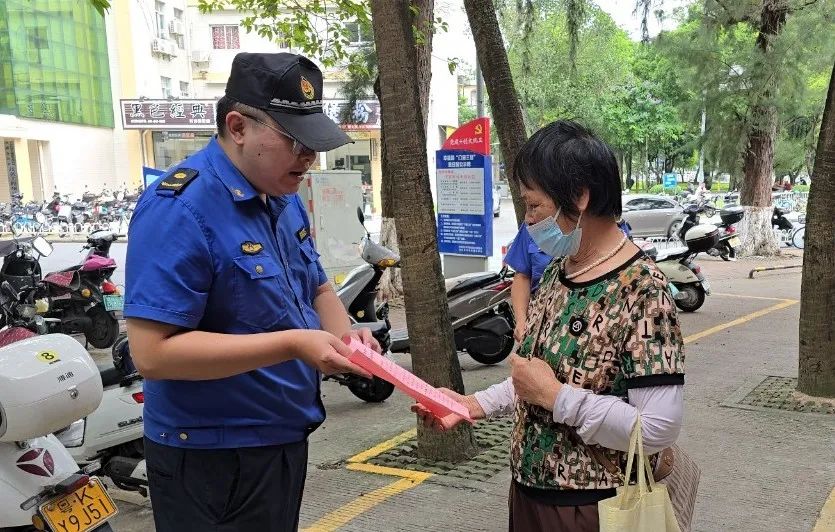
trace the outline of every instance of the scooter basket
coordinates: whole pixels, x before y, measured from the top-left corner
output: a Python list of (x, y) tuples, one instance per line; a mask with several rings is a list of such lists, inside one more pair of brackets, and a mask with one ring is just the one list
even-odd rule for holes
[(694, 227), (687, 231), (685, 238), (687, 246), (690, 251), (695, 253), (706, 252), (715, 246), (720, 241), (720, 234), (716, 226), (709, 224), (703, 224)]
[(735, 206), (725, 208), (720, 211), (720, 217), (723, 224), (728, 225), (737, 223), (742, 220), (744, 214), (743, 207)]

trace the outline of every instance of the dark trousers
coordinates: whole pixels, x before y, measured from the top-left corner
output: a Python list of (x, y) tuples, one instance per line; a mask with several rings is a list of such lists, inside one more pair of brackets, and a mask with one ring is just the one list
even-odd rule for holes
[(199, 449), (182, 449), (158, 444), (145, 438), (145, 452), (152, 507), (157, 532), (238, 532), (249, 531), (270, 532), (288, 532), (297, 530), (307, 467), (308, 441), (288, 444), (253, 448), (207, 450)]
[(560, 506), (543, 504), (526, 495), (512, 482), (509, 498), (509, 522), (508, 531), (516, 532), (599, 532), (599, 524), (598, 507), (597, 503), (578, 506)]

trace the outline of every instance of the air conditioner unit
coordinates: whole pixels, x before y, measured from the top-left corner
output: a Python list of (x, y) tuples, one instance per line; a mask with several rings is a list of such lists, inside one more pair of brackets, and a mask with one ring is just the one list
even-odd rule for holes
[(184, 35), (184, 25), (182, 21), (176, 19), (169, 22), (169, 33), (173, 35)]
[(175, 41), (166, 41), (165, 44), (166, 46), (165, 53), (170, 56), (176, 56), (178, 51), (178, 47)]
[(202, 64), (205, 63), (209, 63), (210, 59), (210, 52), (207, 50), (193, 50), (191, 54), (191, 59), (192, 63)]
[(151, 43), (152, 53), (164, 53), (165, 48), (165, 41), (158, 38), (154, 38)]

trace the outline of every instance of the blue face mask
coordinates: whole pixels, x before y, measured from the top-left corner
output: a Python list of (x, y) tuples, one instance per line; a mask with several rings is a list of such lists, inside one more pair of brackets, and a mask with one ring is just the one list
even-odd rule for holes
[(582, 230), (579, 226), (582, 213), (578, 219), (575, 229), (570, 234), (564, 234), (556, 222), (556, 218), (560, 215), (561, 208), (556, 216), (546, 218), (535, 224), (528, 226), (527, 230), (532, 239), (542, 251), (553, 257), (561, 257), (572, 256), (578, 252), (582, 236)]

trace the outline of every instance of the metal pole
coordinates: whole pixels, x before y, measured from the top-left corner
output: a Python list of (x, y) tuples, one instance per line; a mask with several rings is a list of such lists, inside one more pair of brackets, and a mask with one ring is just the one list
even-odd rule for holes
[(476, 81), (476, 107), (477, 105), (476, 113), (477, 117), (484, 117), (484, 84), (483, 79), (481, 73), (481, 69), (480, 64), (477, 60), (475, 73)]
[(706, 128), (706, 106), (703, 105), (702, 115), (701, 120), (700, 141), (699, 160), (699, 165), (697, 174), (696, 179), (699, 184), (705, 181), (704, 170), (704, 140)]

